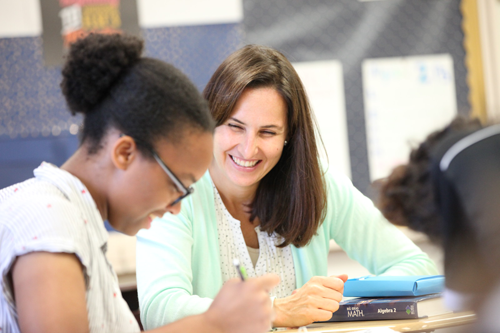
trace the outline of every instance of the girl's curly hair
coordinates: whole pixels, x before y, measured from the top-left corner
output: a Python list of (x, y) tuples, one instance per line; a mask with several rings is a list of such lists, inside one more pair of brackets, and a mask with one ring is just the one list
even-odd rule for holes
[(406, 226), (413, 230), (425, 233), (433, 242), (440, 243), (442, 239), (440, 216), (435, 200), (433, 184), (431, 177), (431, 154), (433, 150), (444, 138), (453, 133), (476, 130), (482, 127), (478, 119), (470, 119), (459, 115), (446, 127), (432, 133), (416, 148), (411, 151), (408, 164), (396, 167), (389, 176), (381, 184), (378, 207), (386, 218), (395, 225)]
[(207, 104), (194, 85), (182, 72), (171, 65), (160, 60), (142, 56), (144, 41), (140, 38), (131, 35), (113, 34), (92, 34), (77, 41), (71, 45), (62, 73), (61, 89), (70, 111), (74, 115), (78, 113), (84, 114), (84, 121), (81, 141), (87, 145), (89, 155), (101, 150), (101, 142), (110, 128), (115, 128), (137, 140), (138, 147), (147, 157), (154, 158), (148, 153), (158, 139), (167, 138), (172, 142), (179, 142), (185, 133), (184, 129), (195, 129), (205, 132), (213, 132), (215, 124), (209, 112)]

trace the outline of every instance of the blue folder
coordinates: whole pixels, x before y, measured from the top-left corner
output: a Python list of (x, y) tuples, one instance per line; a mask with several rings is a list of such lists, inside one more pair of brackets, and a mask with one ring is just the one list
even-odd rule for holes
[(423, 275), (419, 276), (368, 276), (354, 279), (350, 279), (345, 282), (343, 295), (347, 297), (382, 297), (405, 296), (419, 296), (437, 293), (441, 292), (444, 288), (444, 284), (445, 280), (443, 275)]

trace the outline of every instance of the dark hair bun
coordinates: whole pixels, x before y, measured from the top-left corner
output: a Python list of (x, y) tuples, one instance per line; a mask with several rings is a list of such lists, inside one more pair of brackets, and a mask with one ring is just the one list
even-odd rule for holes
[(65, 64), (62, 71), (63, 79), (61, 83), (61, 88), (72, 114), (79, 112), (86, 114), (92, 111), (96, 105), (105, 98), (113, 85), (127, 69), (134, 65), (140, 59), (143, 48), (143, 41), (135, 36), (116, 34), (90, 34), (90, 35), (72, 44)]

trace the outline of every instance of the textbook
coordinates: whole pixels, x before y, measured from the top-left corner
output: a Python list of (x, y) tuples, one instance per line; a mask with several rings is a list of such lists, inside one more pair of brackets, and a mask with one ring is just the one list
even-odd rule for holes
[(347, 280), (344, 285), (344, 291), (343, 295), (347, 297), (390, 297), (413, 296), (420, 296), (437, 293), (441, 292), (444, 288), (444, 284), (445, 280), (443, 275), (430, 275), (424, 276), (370, 276), (352, 279)]
[(414, 319), (438, 315), (453, 312), (445, 308), (440, 294), (431, 294), (431, 295), (412, 297), (398, 297), (376, 298), (356, 298), (339, 302), (339, 310), (333, 313), (332, 318), (327, 322), (348, 321), (382, 320), (409, 319)]

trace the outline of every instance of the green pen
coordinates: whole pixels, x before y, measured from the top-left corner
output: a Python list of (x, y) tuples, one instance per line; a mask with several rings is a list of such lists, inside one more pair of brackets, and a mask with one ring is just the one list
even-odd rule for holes
[(244, 281), (247, 279), (247, 274), (245, 269), (242, 265), (241, 267), (239, 260), (236, 258), (234, 258), (233, 261), (233, 263), (240, 276), (241, 280)]

